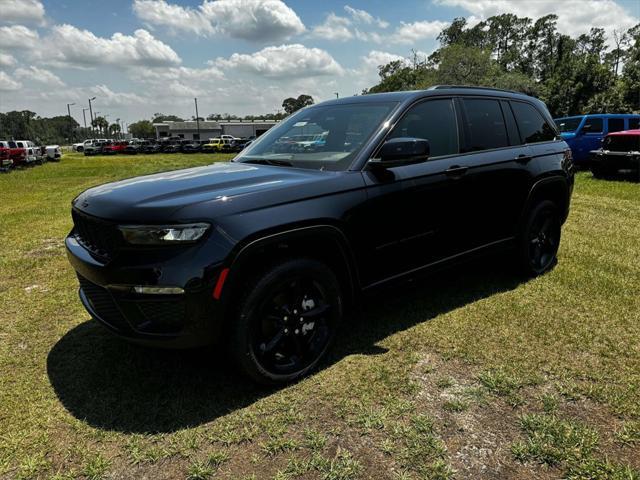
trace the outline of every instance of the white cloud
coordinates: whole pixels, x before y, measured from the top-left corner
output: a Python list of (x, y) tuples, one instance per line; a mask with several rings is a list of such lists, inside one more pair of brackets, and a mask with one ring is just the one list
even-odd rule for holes
[(411, 44), (424, 39), (435, 39), (440, 32), (448, 25), (448, 22), (436, 20), (432, 21), (418, 21), (410, 23), (401, 22), (401, 26), (397, 28), (389, 40), (394, 43)]
[(306, 28), (296, 13), (281, 0), (215, 0), (204, 2), (201, 8), (204, 13), (216, 26), (219, 31), (231, 37), (254, 41), (274, 41), (289, 38), (294, 35), (301, 34)]
[(215, 31), (209, 19), (204, 15), (200, 9), (196, 10), (191, 8), (168, 3), (164, 0), (134, 0), (133, 9), (138, 18), (151, 25), (166, 27), (173, 33), (181, 32), (192, 33), (202, 36), (213, 34)]
[(206, 82), (214, 80), (219, 80), (224, 78), (224, 73), (214, 66), (204, 68), (174, 67), (136, 71), (131, 73), (136, 77), (143, 80), (164, 82), (167, 81), (201, 81)]
[(379, 18), (375, 18), (368, 12), (364, 10), (351, 7), (349, 5), (345, 5), (344, 9), (352, 18), (355, 22), (370, 25), (374, 24), (383, 29), (388, 27), (389, 23)]
[(382, 51), (374, 50), (368, 53), (366, 57), (361, 57), (363, 64), (369, 67), (373, 67), (377, 72), (377, 68), (382, 65), (385, 65), (393, 61), (401, 60), (402, 61), (408, 61), (404, 56)]
[(18, 82), (16, 81), (3, 71), (0, 71), (0, 91), (13, 91), (18, 90), (23, 86)]
[(346, 41), (352, 39), (354, 35), (350, 28), (353, 23), (347, 18), (338, 16), (332, 12), (327, 15), (324, 23), (315, 26), (310, 36), (329, 40)]
[(133, 9), (137, 16), (150, 25), (166, 27), (173, 33), (182, 32), (206, 36), (217, 34), (257, 42), (283, 40), (304, 32), (306, 28), (295, 11), (280, 0), (205, 0), (197, 9), (168, 3), (166, 0), (134, 0)]
[(38, 0), (0, 0), (0, 22), (19, 23), (32, 23), (43, 24), (44, 22), (45, 10), (43, 4)]
[[(85, 97), (96, 96), (98, 99), (93, 109), (102, 109), (102, 106), (113, 107), (136, 105), (147, 103), (149, 99), (135, 93), (121, 92), (113, 92), (108, 86), (101, 84), (85, 90), (82, 96), (83, 101)], [(101, 111), (101, 113), (106, 113)]]
[(0, 52), (0, 68), (5, 67), (10, 67), (16, 64), (16, 60), (14, 56)]
[(45, 69), (34, 66), (31, 66), (27, 68), (21, 67), (15, 70), (15, 76), (20, 79), (44, 84), (56, 87), (62, 87), (66, 85), (59, 77), (50, 71)]
[(224, 75), (217, 67), (212, 66), (205, 68), (195, 68), (181, 67), (159, 68), (136, 71), (130, 70), (131, 79), (147, 86), (148, 93), (158, 96), (193, 97), (205, 95), (215, 86), (223, 83)]
[(110, 38), (98, 37), (88, 30), (81, 30), (71, 25), (66, 24), (53, 27), (51, 34), (45, 40), (43, 48), (39, 53), (41, 61), (52, 64), (86, 67), (101, 65), (126, 66), (166, 66), (179, 64), (182, 60), (173, 49), (154, 37), (147, 31), (142, 29), (136, 30), (132, 36), (116, 33)]
[(376, 27), (383, 29), (388, 27), (389, 23), (379, 18), (374, 18), (371, 14), (364, 10), (356, 9), (346, 5), (344, 8), (349, 17), (339, 16), (332, 12), (327, 15), (324, 22), (314, 27), (311, 33), (311, 38), (319, 38), (327, 40), (346, 41), (356, 38), (362, 41), (380, 43), (384, 42), (384, 35), (373, 30), (364, 30), (363, 27)]
[(6, 26), (0, 27), (0, 47), (19, 49), (33, 49), (38, 46), (39, 38), (38, 32), (21, 25), (15, 25), (11, 26)]
[(360, 57), (360, 65), (350, 71), (352, 78), (356, 79), (356, 85), (359, 91), (361, 90), (375, 84), (379, 81), (378, 68), (380, 66), (385, 65), (393, 61), (400, 61), (408, 63), (408, 59), (400, 55), (388, 52), (376, 50), (372, 50), (365, 56)]
[(497, 14), (510, 13), (523, 17), (528, 17), (535, 19), (550, 14), (558, 14), (558, 29), (563, 33), (573, 36), (588, 32), (592, 27), (602, 27), (610, 36), (614, 30), (625, 30), (637, 24), (640, 20), (637, 14), (633, 15), (614, 0), (542, 0), (515, 2), (504, 0), (436, 0), (440, 5), (460, 7), (482, 20)]
[(227, 68), (276, 78), (292, 76), (311, 77), (325, 75), (340, 75), (344, 72), (342, 68), (328, 52), (318, 48), (308, 48), (300, 44), (289, 44), (291, 45), (270, 46), (252, 54), (241, 54), (235, 53), (227, 59), (219, 57), (213, 64)]

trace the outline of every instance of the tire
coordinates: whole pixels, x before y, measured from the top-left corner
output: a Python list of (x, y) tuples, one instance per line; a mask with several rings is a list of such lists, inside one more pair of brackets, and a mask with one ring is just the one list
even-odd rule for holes
[(247, 294), (240, 300), (231, 327), (229, 348), (232, 356), (242, 372), (258, 383), (269, 385), (282, 385), (298, 380), (316, 367), (330, 346), (342, 317), (342, 298), (337, 278), (327, 266), (316, 260), (302, 258), (289, 260), (272, 267), (248, 283), (246, 290)]
[(529, 211), (518, 238), (518, 257), (522, 273), (528, 277), (535, 277), (543, 274), (553, 268), (557, 262), (557, 252), (560, 244), (561, 234), (561, 222), (558, 208), (552, 201), (544, 200), (537, 204)]

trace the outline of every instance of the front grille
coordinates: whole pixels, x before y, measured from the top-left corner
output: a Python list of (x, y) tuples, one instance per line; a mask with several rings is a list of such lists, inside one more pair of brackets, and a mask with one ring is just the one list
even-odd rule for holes
[(78, 277), (81, 289), (94, 312), (103, 321), (120, 331), (125, 331), (130, 330), (128, 323), (122, 314), (110, 292), (106, 289), (91, 282), (78, 274)]
[(630, 135), (613, 135), (608, 137), (605, 141), (604, 148), (606, 150), (617, 152), (623, 152), (636, 151), (640, 150), (640, 136)]
[(121, 233), (115, 225), (109, 223), (81, 213), (74, 209), (72, 213), (74, 224), (74, 234), (79, 243), (80, 243), (92, 253), (99, 257), (106, 259), (113, 258), (118, 251), (123, 241)]

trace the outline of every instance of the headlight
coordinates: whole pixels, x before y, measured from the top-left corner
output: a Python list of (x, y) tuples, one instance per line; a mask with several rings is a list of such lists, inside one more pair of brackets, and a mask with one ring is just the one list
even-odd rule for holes
[(132, 225), (118, 226), (128, 244), (129, 243), (139, 245), (158, 245), (180, 243), (192, 243), (198, 241), (207, 231), (211, 226), (206, 223), (197, 223), (193, 224), (172, 225), (164, 226), (154, 226)]

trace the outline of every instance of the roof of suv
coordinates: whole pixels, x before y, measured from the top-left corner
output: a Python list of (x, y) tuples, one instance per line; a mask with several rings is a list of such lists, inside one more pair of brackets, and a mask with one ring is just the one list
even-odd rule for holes
[(496, 96), (508, 98), (532, 100), (539, 102), (536, 98), (517, 92), (486, 87), (456, 86), (443, 85), (441, 86), (434, 86), (424, 90), (402, 91), (383, 93), (378, 93), (339, 98), (322, 102), (320, 105), (363, 103), (378, 101), (385, 101), (402, 102), (432, 96), (455, 95), (478, 95)]

